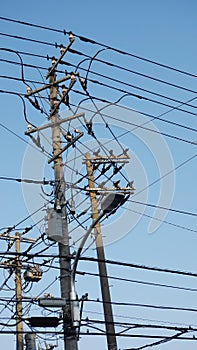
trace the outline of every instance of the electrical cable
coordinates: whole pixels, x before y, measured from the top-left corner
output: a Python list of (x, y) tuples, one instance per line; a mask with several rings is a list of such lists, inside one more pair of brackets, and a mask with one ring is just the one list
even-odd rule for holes
[[(107, 259), (103, 260), (92, 257), (85, 257), (80, 256), (79, 260), (83, 261), (98, 262), (104, 262), (107, 264), (116, 265), (131, 268), (141, 269), (144, 270), (148, 270), (156, 272), (166, 273), (173, 274), (181, 275), (191, 277), (197, 277), (197, 273), (179, 270), (175, 270), (168, 268), (163, 268), (137, 264), (132, 263), (128, 263), (120, 261), (116, 261)], [(25, 252), (20, 252), (20, 256), (24, 256), (30, 259), (35, 256), (36, 258), (37, 254), (39, 258), (56, 258), (57, 256), (58, 255), (48, 254), (42, 254), (42, 251), (39, 252), (34, 254), (29, 254)], [(68, 256), (71, 260), (75, 258), (74, 256)], [(5, 252), (0, 252), (0, 255), (5, 254)], [(59, 255), (59, 257), (65, 258), (64, 257), (64, 256)], [(45, 252), (46, 248), (42, 250)], [(10, 251), (9, 253), (11, 255), (12, 255)], [(55, 242), (51, 243), (54, 244), (54, 243)]]
[[(116, 79), (94, 72), (91, 71), (92, 74), (95, 74), (116, 82), (129, 86), (134, 88), (148, 93), (153, 94), (160, 97), (171, 100), (171, 101), (176, 102), (187, 105), (190, 107), (196, 108), (196, 106), (185, 103), (182, 103), (182, 102), (167, 96), (142, 88)], [(124, 92), (126, 90), (119, 89), (111, 85), (109, 85), (102, 83), (101, 82), (89, 79), (92, 83), (98, 84), (115, 90)], [(29, 66), (33, 68), (38, 68), (35, 66), (26, 64), (26, 66)], [(158, 103), (157, 102), (159, 101), (152, 100), (152, 102)], [(47, 69), (47, 68), (40, 67), (40, 68), (48, 70)], [(11, 62), (13, 63), (20, 64), (17, 62)], [(88, 71), (84, 69), (82, 70), (85, 70), (87, 74), (88, 72)], [(130, 95), (132, 96), (131, 92)], [(62, 73), (64, 73), (63, 70)], [(128, 94), (130, 93), (128, 92), (127, 92)], [(73, 66), (75, 67), (74, 64)]]
[[(108, 66), (122, 70), (132, 74), (140, 76), (157, 82), (160, 83), (179, 89), (196, 94), (197, 92), (197, 91), (181, 86), (164, 80), (150, 76), (146, 74), (141, 73), (119, 65), (111, 63), (111, 62), (95, 58), (95, 61), (104, 64)], [(91, 56), (88, 55), (79, 51), (71, 49), (69, 49), (69, 53), (70, 52), (77, 55), (83, 56), (87, 58), (91, 59)]]
[(172, 306), (168, 306), (151, 304), (134, 303), (126, 302), (118, 302), (114, 301), (110, 302), (105, 301), (101, 301), (98, 299), (87, 299), (86, 301), (97, 303), (102, 303), (114, 305), (119, 306), (136, 307), (149, 308), (153, 309), (168, 310), (180, 311), (193, 312), (197, 312), (197, 308), (189, 308)]
[[(168, 111), (163, 113), (158, 116), (155, 116), (144, 112), (138, 111), (128, 107), (121, 105), (117, 105), (117, 107), (121, 107), (124, 110), (130, 111), (141, 114), (145, 116), (153, 118), (149, 121), (158, 120), (176, 126), (196, 132), (196, 128), (191, 128), (178, 123), (176, 123), (166, 119), (160, 118), (160, 116), (164, 115), (171, 112), (172, 111), (177, 109), (178, 108), (174, 107)], [(102, 113), (103, 116), (107, 118), (122, 122), (124, 124), (128, 124), (136, 127), (130, 131), (126, 132), (129, 133), (134, 130), (138, 128), (144, 128), (145, 130), (154, 132), (158, 133), (158, 131), (148, 128), (146, 128), (142, 127), (150, 122), (148, 121), (140, 125), (132, 123), (128, 121), (121, 120), (121, 119), (116, 117), (112, 117), (110, 114)], [(110, 105), (113, 105), (117, 103), (115, 101), (115, 103), (97, 98), (95, 96), (95, 99), (97, 99), (102, 102), (108, 103), (108, 105), (101, 108), (100, 111), (106, 108)], [(93, 118), (96, 114), (95, 111), (89, 108), (82, 106), (84, 107), (79, 107), (82, 109), (86, 111), (94, 113), (93, 114)], [(163, 132), (163, 135), (168, 137), (177, 139), (182, 140), (180, 138), (176, 138), (176, 136), (165, 133), (165, 135)], [(123, 95), (119, 100), (125, 97), (125, 95)], [(125, 133), (124, 132), (123, 136), (127, 134)], [(196, 99), (196, 97), (192, 99), (192, 100)], [(186, 143), (189, 140), (185, 140)], [(195, 144), (195, 143), (196, 142), (192, 143)], [(81, 92), (76, 92), (79, 93)], [(77, 105), (72, 105), (75, 106)]]
[[(134, 58), (156, 65), (161, 67), (166, 68), (179, 73), (194, 77), (197, 77), (197, 75), (170, 66), (139, 56), (133, 54), (125, 51), (121, 50), (115, 48), (99, 42), (83, 36), (73, 33), (75, 37), (79, 38), (82, 42), (84, 42), (94, 44), (101, 46), (105, 47), (104, 48), (112, 50), (120, 54), (127, 55)], [(16, 20), (11, 18), (1, 16), (0, 19), (3, 20), (20, 24), (46, 30), (51, 31), (58, 33), (67, 34), (66, 30), (61, 30), (56, 28), (48, 27), (28, 22)]]
[(142, 216), (147, 217), (152, 219), (163, 223), (166, 224), (170, 225), (174, 227), (182, 229), (186, 231), (197, 233), (197, 230), (189, 228), (189, 227), (184, 226), (177, 224), (161, 219), (157, 218), (141, 212), (134, 210), (130, 208), (124, 207), (125, 206), (121, 207), (124, 208), (124, 209), (134, 213), (138, 214)]
[[(128, 322), (124, 322), (114, 321), (114, 325), (122, 327), (127, 327), (129, 328), (133, 326), (135, 328), (150, 328), (170, 330), (177, 331), (197, 331), (197, 329), (196, 327), (186, 326), (181, 325), (175, 326), (152, 324), (137, 323), (131, 322), (133, 323)], [(85, 318), (87, 319), (82, 319), (83, 322), (105, 324), (105, 321), (103, 320), (93, 319)], [(109, 322), (108, 322), (106, 323), (111, 323)], [(85, 324), (84, 325), (85, 327)]]
[(48, 181), (44, 179), (42, 180), (25, 179), (20, 178), (16, 178), (10, 177), (0, 176), (0, 180), (6, 180), (19, 182), (30, 183), (30, 184), (49, 185), (53, 186), (54, 184), (54, 180), (50, 180)]
[(160, 340), (156, 342), (147, 344), (136, 348), (124, 349), (125, 350), (140, 350), (151, 347), (159, 345), (176, 339), (176, 341), (179, 337), (180, 336), (188, 332), (186, 331), (181, 331), (181, 332), (174, 334), (176, 335), (166, 337), (161, 340)]
[[(156, 81), (160, 83), (166, 84), (175, 88), (177, 88), (190, 92), (197, 93), (197, 91), (192, 90), (163, 80), (135, 71), (132, 70), (125, 67), (120, 66), (107, 61), (102, 60), (98, 59), (95, 58), (95, 61), (99, 62), (111, 67), (117, 68), (121, 70), (129, 72), (136, 75)], [(0, 33), (0, 35), (7, 37), (10, 37), (16, 39), (23, 40), (40, 44), (45, 45), (56, 47), (56, 48), (62, 46), (56, 43), (51, 43), (30, 38), (22, 37), (23, 36), (18, 36), (6, 33)], [(77, 50), (69, 49), (69, 52), (75, 54), (84, 56), (90, 59), (93, 57), (78, 51)], [(108, 49), (110, 49), (109, 46)]]
[[(152, 91), (146, 89), (117, 79), (99, 73), (82, 68), (81, 69), (86, 72), (86, 77), (89, 72), (98, 76), (102, 77), (111, 81), (125, 85), (136, 89), (159, 97), (178, 103), (183, 104), (189, 107), (196, 108), (196, 107), (197, 106), (186, 103), (184, 103), (178, 100), (165, 95), (160, 94), (156, 92)], [(89, 77), (89, 79), (85, 77), (85, 82), (86, 80), (95, 84), (96, 84), (110, 88), (114, 90), (127, 93), (131, 96), (135, 96), (138, 97), (138, 95), (132, 94), (133, 93), (118, 88), (113, 86), (113, 85), (106, 84), (97, 80), (91, 79)], [(1, 61), (19, 65), (20, 63), (12, 61), (1, 59), (0, 60)], [(24, 66), (33, 68), (37, 68), (35, 65), (25, 64), (24, 65)], [(77, 68), (77, 66), (73, 64), (73, 66), (70, 62), (69, 65)], [(157, 103), (159, 102), (151, 99), (152, 102)], [(42, 67), (38, 67), (45, 70), (49, 69)], [(65, 72), (63, 71), (57, 71), (63, 73)], [(89, 59), (84, 59), (87, 60), (91, 60)], [(28, 81), (31, 82), (31, 80)]]
[(84, 257), (80, 256), (79, 260), (83, 261), (100, 262), (104, 262), (107, 264), (122, 266), (126, 267), (152, 271), (165, 273), (174, 274), (192, 277), (197, 277), (197, 273), (184, 271), (179, 270), (175, 270), (167, 268), (162, 268), (144, 265), (136, 264), (132, 263), (128, 263), (120, 261), (116, 261), (107, 259), (103, 260), (92, 257)]
[(4, 90), (0, 90), (0, 93), (10, 94), (13, 95), (18, 96), (21, 100), (23, 104), (23, 110), (25, 121), (28, 123), (26, 124), (30, 124), (34, 127), (37, 127), (31, 123), (30, 122), (27, 118), (26, 109), (25, 101), (23, 97), (22, 97), (20, 93), (9, 91), (9, 92)]
[[(128, 282), (133, 283), (156, 287), (162, 287), (167, 288), (180, 290), (185, 291), (193, 292), (197, 292), (197, 288), (182, 287), (173, 285), (159, 283), (151, 282), (140, 280), (135, 280), (127, 278), (120, 277), (108, 275), (108, 279), (120, 281), (124, 282)], [(96, 277), (106, 277), (97, 273), (93, 273), (86, 271), (80, 271), (79, 274), (91, 276)], [(78, 273), (77, 271), (76, 273)]]
[[(151, 99), (147, 97), (139, 95), (137, 95), (131, 92), (115, 87), (111, 86), (113, 85), (109, 85), (93, 80), (88, 80), (96, 84), (100, 84), (98, 85), (104, 86), (122, 93), (125, 94), (127, 94), (127, 96), (133, 97), (150, 102), (163, 106), (170, 108), (174, 108), (174, 106), (168, 104), (157, 100)], [(196, 113), (177, 107), (176, 109), (182, 112), (196, 116), (197, 116), (197, 113)], [(9, 76), (2, 76), (1, 74), (0, 78), (2, 78), (16, 80), (20, 81), (21, 79), (23, 82), (22, 78), (15, 77)], [(177, 103), (184, 104), (184, 103), (176, 99), (169, 98), (167, 97), (163, 97)], [(30, 80), (26, 80), (26, 82), (29, 82), (38, 84), (42, 84), (42, 82)], [(191, 106), (194, 108), (196, 108), (196, 106)], [(89, 98), (91, 98), (89, 94), (88, 93)], [(160, 118), (156, 118), (156, 119), (160, 119), (161, 120)], [(95, 96), (94, 99), (96, 98)]]
[(12, 49), (6, 48), (0, 48), (0, 50), (5, 51), (16, 54), (19, 58), (20, 59), (21, 69), (21, 78), (23, 82), (27, 87), (28, 85), (25, 80), (24, 73), (24, 64), (21, 56), (18, 52), (18, 51)]
[(16, 224), (8, 228), (8, 230), (4, 232), (5, 235), (15, 229), (24, 222), (33, 216), (41, 210), (45, 208), (46, 206), (46, 204), (43, 205), (39, 208), (37, 209), (26, 217), (20, 221)]
[[(140, 125), (127, 121), (121, 120), (118, 118), (105, 113), (102, 113), (102, 116), (110, 119), (122, 122), (123, 124), (125, 123), (136, 127), (137, 128), (141, 128), (147, 131), (159, 134), (175, 140), (178, 141), (184, 142), (193, 145), (197, 145), (196, 141), (192, 141), (178, 137), (177, 136), (166, 133), (153, 129), (142, 126), (144, 125)], [(182, 127), (186, 129), (191, 129), (192, 131), (196, 131), (196, 129), (185, 126), (185, 127), (180, 124), (165, 120), (166, 119), (161, 120), (164, 121), (167, 123)], [(150, 115), (139, 111), (133, 110), (127, 107), (121, 106), (123, 109), (127, 109), (134, 112), (139, 113), (146, 116), (150, 116)], [(112, 103), (111, 102), (95, 97), (92, 98), (95, 99), (96, 99), (102, 102), (108, 103)], [(82, 94), (84, 93), (74, 90), (72, 91), (78, 94)], [(88, 108), (83, 107), (83, 109), (91, 111), (90, 109)], [(160, 119), (157, 117), (151, 116), (154, 119)], [(6, 91), (6, 93), (11, 93), (8, 91)], [(95, 112), (92, 109), (92, 111), (94, 114)], [(173, 107), (173, 109), (176, 109), (176, 107)], [(13, 92), (14, 94), (16, 93), (14, 92)], [(1, 89), (0, 92), (2, 91)]]
[(16, 39), (19, 40), (20, 40), (36, 43), (49, 46), (56, 47), (61, 46), (56, 43), (52, 43), (44, 41), (38, 40), (32, 38), (28, 38), (26, 37), (20, 36), (13, 34), (6, 33), (0, 32), (0, 35), (3, 36)]
[(181, 210), (177, 209), (169, 208), (161, 206), (156, 205), (149, 203), (145, 203), (138, 201), (132, 200), (134, 199), (129, 199), (128, 202), (130, 202), (151, 207), (164, 210), (180, 214), (192, 216), (196, 217), (197, 215), (197, 213)]

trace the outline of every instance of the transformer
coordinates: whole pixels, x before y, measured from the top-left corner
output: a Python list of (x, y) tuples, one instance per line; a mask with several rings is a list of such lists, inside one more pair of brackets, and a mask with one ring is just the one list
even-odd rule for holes
[[(63, 221), (62, 213), (58, 212), (54, 209), (53, 208), (49, 208), (47, 211), (48, 229), (46, 232), (47, 235), (49, 239), (59, 242), (63, 244), (67, 244), (68, 243), (67, 232), (64, 234), (63, 233), (62, 225)], [(67, 227), (65, 224), (65, 229), (67, 229)]]
[(42, 271), (40, 267), (36, 265), (34, 266), (28, 266), (23, 276), (26, 281), (31, 282), (37, 282), (42, 279)]

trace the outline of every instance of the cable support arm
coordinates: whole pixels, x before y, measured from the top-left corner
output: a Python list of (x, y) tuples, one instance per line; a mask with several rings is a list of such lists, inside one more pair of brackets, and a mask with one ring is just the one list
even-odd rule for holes
[(75, 40), (73, 35), (72, 32), (70, 32), (68, 33), (70, 42), (69, 43), (65, 49), (62, 44), (61, 48), (60, 46), (60, 51), (61, 55), (60, 55), (59, 59), (57, 59), (54, 63), (52, 67), (49, 71), (46, 77), (47, 80), (52, 73), (53, 73), (57, 66), (60, 62), (66, 53), (72, 45), (74, 41)]

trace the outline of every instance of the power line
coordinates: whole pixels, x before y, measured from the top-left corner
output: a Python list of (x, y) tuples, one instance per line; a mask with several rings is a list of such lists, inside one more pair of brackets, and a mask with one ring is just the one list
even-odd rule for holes
[[(121, 120), (118, 118), (112, 116), (105, 113), (103, 113), (101, 114), (105, 117), (112, 118), (110, 119), (121, 121), (124, 125), (124, 123), (134, 126), (138, 128), (141, 128), (148, 131), (162, 135), (175, 140), (190, 144), (196, 146), (197, 144), (195, 141), (192, 141), (181, 138), (174, 135), (173, 135), (156, 130), (150, 128), (144, 127), (146, 126), (136, 124), (128, 121)], [(111, 102), (107, 100), (96, 97), (92, 97), (92, 98), (105, 103), (111, 104), (113, 102)], [(16, 93), (8, 90), (0, 90), (0, 92), (10, 94), (8, 93), (12, 93), (14, 94)], [(85, 95), (85, 96), (87, 95), (80, 91), (78, 91), (73, 89), (72, 91), (78, 94)], [(90, 108), (80, 107), (82, 109), (92, 111), (95, 115), (95, 111), (88, 109)], [(127, 107), (121, 106), (124, 109), (132, 110)], [(25, 94), (20, 93), (20, 95), (26, 96), (25, 95)], [(144, 115), (146, 115), (146, 113), (141, 113)], [(142, 112), (134, 111), (140, 113)], [(176, 107), (173, 108), (176, 109)]]
[[(114, 51), (120, 54), (127, 55), (134, 58), (159, 66), (165, 68), (169, 69), (173, 71), (187, 75), (193, 77), (197, 77), (195, 74), (181, 70), (171, 66), (160, 63), (137, 55), (121, 50), (115, 48), (110, 46), (91, 39), (74, 33), (75, 36), (81, 40), (81, 41), (86, 42), (93, 44), (95, 44)], [(20, 24), (37, 28), (55, 32), (64, 34), (64, 35), (68, 34), (66, 30), (61, 30), (56, 28), (48, 27), (29, 22), (16, 20), (11, 18), (1, 16), (0, 19), (3, 20)]]
[[(118, 302), (115, 301), (111, 302), (107, 302), (105, 303), (109, 303), (113, 305), (119, 306), (136, 307), (149, 308), (153, 309), (168, 310), (180, 311), (193, 312), (197, 312), (197, 309), (195, 308), (189, 308), (172, 306), (168, 306), (151, 304), (134, 303), (126, 302)], [(88, 299), (85, 301), (90, 302), (99, 303), (103, 303), (103, 301), (101, 301), (98, 299)]]
[[(194, 93), (196, 94), (197, 92), (188, 88), (172, 83), (169, 82), (161, 79), (150, 76), (146, 74), (141, 73), (119, 65), (112, 63), (108, 61), (100, 60), (102, 59), (95, 58), (95, 61), (102, 63), (108, 66), (112, 67), (128, 72), (145, 78), (173, 87), (179, 89), (184, 90), (188, 92)], [(74, 54), (83, 56), (87, 58), (91, 59), (92, 57), (79, 51), (71, 49), (69, 49), (70, 52)]]
[(192, 229), (188, 227), (177, 224), (161, 219), (157, 218), (147, 214), (134, 210), (130, 208), (128, 208), (124, 206), (123, 207), (124, 209), (137, 214), (141, 215), (145, 217), (152, 218), (150, 219), (155, 220), (172, 226), (178, 228), (191, 232), (197, 233), (197, 230)]
[[(114, 82), (122, 84), (153, 95), (170, 100), (171, 101), (183, 104), (193, 108), (196, 108), (196, 106), (188, 104), (189, 103), (184, 103), (176, 99), (174, 99), (168, 96), (160, 94), (156, 92), (148, 90), (144, 88), (128, 83), (129, 82), (119, 80), (94, 71), (90, 70), (89, 72), (92, 74), (99, 76)], [(107, 87), (117, 91), (129, 93), (129, 92), (104, 83), (93, 79), (88, 78), (87, 81), (92, 82), (92, 83)], [(9, 61), (11, 60), (0, 59), (0, 61), (1, 61), (14, 64), (20, 64), (19, 62)], [(66, 61), (62, 62), (59, 63), (64, 64), (77, 68), (76, 67), (78, 66)], [(24, 66), (34, 68), (36, 68), (36, 66), (31, 64), (24, 64)], [(48, 70), (47, 68), (43, 67), (39, 67), (39, 68), (44, 70)], [(86, 72), (88, 72), (88, 70), (83, 68), (79, 68), (82, 70)], [(44, 56), (38, 56), (45, 59), (47, 58)], [(22, 52), (18, 52), (22, 54), (26, 54), (28, 53)], [(57, 70), (59, 71), (58, 72), (64, 73), (65, 72)], [(156, 103), (157, 102), (153, 101), (154, 102)], [(132, 97), (132, 92), (131, 95)]]
[[(140, 280), (135, 280), (127, 278), (125, 278), (114, 276), (108, 275), (108, 278), (114, 280), (139, 284), (156, 287), (161, 287), (175, 289), (185, 291), (197, 292), (197, 288), (190, 288), (177, 286), (164, 284), (159, 283), (151, 282)], [(95, 277), (97, 277), (100, 275), (96, 273), (93, 273), (85, 271), (80, 272), (76, 272), (80, 275), (87, 275)]]
[[(196, 147), (197, 143), (194, 141), (192, 141), (181, 138), (174, 135), (173, 135), (149, 128), (145, 127), (145, 126), (134, 123), (128, 121), (122, 120), (121, 119), (110, 115), (105, 113), (102, 113), (103, 116), (110, 119), (122, 122), (124, 124), (134, 126), (134, 127), (139, 128), (158, 134), (165, 136), (172, 139), (190, 144), (195, 145)], [(133, 111), (141, 114), (147, 116), (147, 114), (143, 112), (137, 111), (130, 108), (129, 107), (121, 106), (123, 109)], [(107, 100), (96, 97), (92, 97), (95, 99), (99, 101), (104, 103), (113, 104), (113, 103)], [(80, 106), (81, 109), (89, 111), (95, 114), (96, 114), (95, 111), (91, 110), (90, 108), (82, 107)], [(84, 95), (83, 93), (79, 91), (73, 90), (73, 92)], [(176, 107), (172, 108), (175, 109), (176, 109)], [(154, 119), (154, 116), (151, 117)]]
[(54, 43), (55, 44), (48, 42), (34, 39), (21, 36), (11, 34), (7, 33), (0, 32), (0, 35), (3, 36), (12, 38), (25, 41), (36, 43), (49, 46), (57, 47), (58, 45)]
[[(95, 61), (102, 63), (108, 66), (113, 67), (130, 73), (158, 82), (167, 85), (196, 94), (197, 92), (188, 88), (172, 83), (166, 81), (155, 77), (144, 74), (116, 64), (96, 58), (95, 57)], [(21, 36), (5, 33), (0, 32), (0, 35), (7, 37), (9, 37), (20, 40), (26, 41), (33, 42), (44, 45), (52, 46), (56, 48), (61, 46), (60, 44), (47, 42)], [(76, 50), (70, 49), (69, 48), (69, 52), (70, 52), (77, 55), (83, 56), (89, 59), (92, 59), (92, 57), (86, 54)]]
[[(107, 259), (105, 259), (105, 263), (112, 265), (116, 265), (131, 268), (133, 268), (145, 270), (158, 272), (165, 273), (181, 275), (191, 277), (197, 277), (197, 273), (184, 271), (179, 270), (175, 270), (168, 268), (162, 268), (145, 265), (142, 265), (133, 263), (129, 263), (120, 261), (116, 261)], [(24, 256), (30, 259), (34, 257), (36, 255), (40, 258), (56, 258), (57, 256), (58, 255), (48, 254), (42, 254), (42, 252), (37, 253), (39, 254), (29, 254), (28, 252), (24, 251), (19, 254), (20, 256)], [(97, 262), (100, 260), (102, 263), (102, 260), (92, 257), (90, 257), (80, 256), (79, 260), (84, 261)], [(7, 255), (13, 255), (16, 253), (10, 252), (9, 251)], [(0, 256), (1, 255), (5, 254), (6, 256), (5, 252), (0, 252)], [(70, 256), (71, 261), (74, 257), (75, 256)], [(59, 257), (60, 257), (64, 258), (65, 257), (60, 255)]]
[(193, 216), (196, 217), (197, 215), (197, 213), (195, 213), (187, 211), (177, 209), (169, 208), (161, 206), (156, 205), (149, 203), (145, 203), (138, 201), (136, 201), (131, 199), (127, 201), (132, 202), (138, 204), (147, 206), (160, 209), (169, 211), (185, 215)]
[(40, 180), (24, 179), (20, 178), (16, 178), (10, 177), (0, 176), (0, 180), (5, 180), (12, 181), (21, 182), (34, 184), (45, 185), (52, 185), (52, 186), (54, 185), (54, 181), (50, 180), (51, 181), (44, 180), (46, 179)]
[(176, 334), (172, 336), (164, 337), (163, 339), (156, 342), (147, 344), (136, 348), (124, 349), (127, 350), (140, 350), (144, 349), (148, 347), (148, 348), (156, 346), (173, 340), (177, 340), (182, 339), (178, 337), (182, 336), (185, 333), (187, 333), (187, 331), (182, 331), (178, 333), (176, 333)]
[[(189, 326), (188, 327), (184, 326), (175, 326), (163, 325), (151, 324), (137, 323), (131, 322), (133, 323), (127, 322), (122, 322), (116, 321), (113, 323), (117, 326), (121, 326), (127, 328), (125, 327), (133, 326), (136, 328), (149, 328), (162, 329), (178, 331), (184, 330), (185, 331), (197, 331), (197, 328)], [(96, 319), (91, 319), (87, 318), (89, 319), (82, 319), (83, 322), (104, 324), (102, 323), (105, 321)]]
[(20, 221), (16, 224), (8, 228), (7, 231), (4, 232), (5, 235), (15, 229), (24, 222), (33, 216), (40, 211), (46, 207), (46, 204), (44, 204), (26, 217)]
[[(197, 113), (192, 112), (184, 109), (167, 104), (157, 100), (151, 99), (147, 97), (135, 94), (126, 90), (121, 89), (116, 87), (111, 86), (113, 85), (108, 85), (101, 82), (89, 79), (89, 81), (95, 84), (101, 85), (125, 94), (128, 96), (133, 97), (157, 104), (163, 106), (170, 108), (174, 108), (179, 111), (196, 116), (197, 116)], [(161, 121), (167, 122), (167, 123), (182, 127), (193, 131), (197, 131), (197, 129), (192, 128), (176, 123), (169, 121), (165, 121), (167, 120), (157, 117), (154, 118), (157, 119)], [(13, 80), (19, 81), (23, 81), (23, 79), (18, 77), (9, 76), (5, 75), (1, 75), (0, 78), (8, 79)], [(163, 95), (162, 97), (160, 94), (160, 97), (176, 102), (182, 105), (186, 105), (188, 104), (180, 101)], [(26, 78), (26, 82), (37, 84), (43, 84), (43, 82), (35, 81)], [(196, 105), (191, 107), (196, 108)], [(197, 97), (193, 98), (196, 99), (196, 98)], [(148, 92), (151, 93), (153, 92)]]
[[(174, 121), (164, 119), (158, 116), (154, 116), (140, 111), (136, 111), (134, 112), (140, 113), (149, 117), (151, 117), (156, 120), (172, 125), (183, 128), (184, 129), (196, 132), (197, 130), (196, 128), (193, 128), (179, 123), (173, 122)], [(186, 110), (180, 109), (179, 107), (175, 107), (168, 105), (164, 104), (167, 106), (173, 109), (179, 110), (183, 112), (191, 114), (197, 116), (197, 114), (195, 113), (190, 112)], [(0, 78), (4, 78), (9, 79), (21, 81), (22, 79), (17, 77), (9, 76), (0, 76)], [(34, 83), (38, 84), (42, 84), (42, 82), (36, 81), (31, 80), (27, 79), (26, 82)], [(172, 137), (173, 139), (173, 135), (170, 135), (166, 133), (161, 133), (165, 136)], [(113, 104), (119, 106), (119, 104), (110, 102), (111, 101), (105, 101), (109, 103), (109, 104)], [(108, 117), (109, 117), (116, 120), (121, 120), (115, 117), (112, 117), (108, 115)], [(77, 93), (81, 93), (79, 91), (73, 90), (73, 92)], [(127, 92), (127, 96), (132, 96), (132, 94), (128, 93)], [(155, 103), (161, 104), (164, 105), (158, 101), (155, 101)], [(188, 103), (181, 102), (181, 105), (186, 104)], [(147, 128), (148, 131), (152, 130), (153, 129)], [(183, 140), (184, 139), (176, 138), (179, 140)], [(100, 98), (94, 97), (95, 99), (99, 99)], [(107, 115), (106, 114), (102, 114), (105, 115), (107, 118)], [(132, 125), (133, 125), (135, 126), (136, 125), (132, 123)], [(120, 106), (123, 108), (124, 108), (124, 106)], [(196, 99), (196, 97), (192, 99)], [(144, 129), (146, 129), (145, 126)], [(189, 143), (191, 143), (190, 140)]]
[[(189, 272), (178, 270), (173, 270), (168, 268), (164, 268), (154, 267), (150, 266), (124, 262), (105, 259), (105, 262), (108, 264), (122, 266), (132, 268), (140, 269), (144, 270), (148, 270), (158, 272), (167, 273), (180, 275), (193, 277), (197, 277), (197, 273)], [(82, 261), (87, 261), (98, 262), (98, 259), (93, 257), (87, 257), (81, 256), (79, 259)], [(73, 258), (72, 256), (71, 258)]]

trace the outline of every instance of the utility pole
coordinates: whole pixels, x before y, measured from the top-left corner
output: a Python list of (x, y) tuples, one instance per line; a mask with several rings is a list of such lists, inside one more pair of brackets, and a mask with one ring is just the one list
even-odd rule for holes
[(25, 338), (26, 350), (36, 350), (36, 341), (35, 343), (36, 335), (33, 333), (27, 333), (25, 336)]
[[(62, 148), (60, 123), (61, 124), (83, 116), (88, 134), (93, 135), (91, 129), (92, 123), (85, 120), (84, 112), (62, 119), (59, 116), (59, 109), (62, 103), (69, 107), (69, 98), (68, 94), (77, 80), (79, 81), (84, 91), (87, 92), (85, 82), (80, 76), (78, 72), (72, 72), (57, 80), (56, 77), (56, 69), (65, 54), (69, 49), (73, 42), (74, 38), (72, 33), (68, 33), (70, 41), (66, 48), (60, 46), (60, 55), (59, 59), (52, 58), (52, 66), (49, 70), (46, 78), (49, 79), (49, 83), (42, 86), (34, 90), (29, 87), (25, 96), (36, 109), (42, 112), (35, 95), (34, 100), (30, 97), (47, 89), (50, 89), (50, 111), (47, 124), (34, 128), (29, 124), (25, 134), (30, 136), (35, 144), (42, 149), (40, 143), (31, 134), (50, 127), (52, 131), (52, 140), (53, 156), (48, 160), (48, 164), (53, 163), (55, 184), (54, 189), (54, 198), (55, 196), (54, 208), (48, 208), (48, 236), (52, 239), (58, 241), (59, 249), (60, 277), (61, 298), (67, 301), (66, 305), (62, 306), (63, 316), (64, 346), (64, 350), (77, 350), (77, 330), (80, 318), (78, 303), (74, 287), (74, 282), (75, 270), (71, 272), (70, 253), (65, 193), (66, 185), (63, 169), (63, 152), (73, 145), (84, 134), (79, 130), (74, 128), (75, 136), (63, 133), (67, 141), (66, 145)], [(96, 241), (96, 247), (99, 264), (99, 270), (105, 320), (108, 350), (117, 350), (117, 346), (115, 332), (110, 295), (102, 236), (100, 226), (100, 220), (96, 195), (97, 191), (94, 184), (94, 168), (90, 154), (87, 154), (85, 159), (89, 186), (92, 211), (92, 219), (95, 224), (94, 230)], [(103, 157), (101, 162), (100, 156), (96, 155), (98, 161), (97, 165), (103, 163), (106, 171), (113, 165), (114, 171), (110, 178), (120, 170), (124, 164), (128, 162), (127, 150), (123, 150), (123, 153), (116, 157), (111, 150), (107, 156)], [(127, 187), (121, 190), (117, 181), (112, 189), (113, 192), (123, 192), (128, 195), (133, 188)], [(70, 81), (68, 88), (64, 85), (60, 86), (66, 81)], [(59, 87), (62, 87), (62, 94), (59, 93)], [(115, 165), (118, 163), (122, 164), (119, 168)], [(114, 209), (113, 205), (109, 211)], [(87, 235), (90, 233), (88, 229)]]
[[(51, 107), (49, 119), (51, 120), (52, 126), (52, 142), (54, 162), (55, 192), (55, 210), (61, 214), (62, 232), (64, 240), (64, 244), (59, 243), (59, 251), (60, 273), (60, 277), (61, 297), (67, 299), (65, 300), (70, 300), (71, 278), (71, 269), (69, 257), (70, 253), (67, 219), (66, 216), (65, 189), (65, 182), (63, 170), (62, 151), (61, 141), (60, 126), (57, 122), (59, 121), (58, 111), (57, 104), (58, 106), (57, 96), (56, 77), (56, 73), (54, 68), (49, 74), (50, 92), (50, 105)], [(77, 340), (76, 331), (71, 325), (71, 307), (69, 302), (63, 309), (63, 316), (64, 338), (64, 346), (65, 350), (77, 350)]]
[(16, 350), (22, 350), (24, 349), (23, 342), (23, 333), (22, 312), (22, 295), (21, 276), (21, 272), (20, 251), (20, 233), (16, 231), (15, 238), (15, 249), (16, 255), (15, 262), (16, 266), (15, 275), (15, 283), (16, 303)]
[[(100, 281), (104, 312), (106, 332), (108, 348), (108, 350), (117, 350), (117, 344), (116, 340), (112, 309), (110, 293), (106, 266), (105, 261), (105, 255), (104, 250), (101, 230), (99, 221), (94, 227), (94, 231), (96, 244), (96, 248), (98, 260), (99, 273), (100, 277)], [(89, 193), (91, 203), (92, 213), (92, 218), (94, 221), (98, 219), (99, 214), (98, 209), (98, 205), (96, 195), (94, 180), (93, 168), (90, 155), (88, 152), (86, 155), (86, 165), (88, 181), (89, 188), (93, 189)]]

